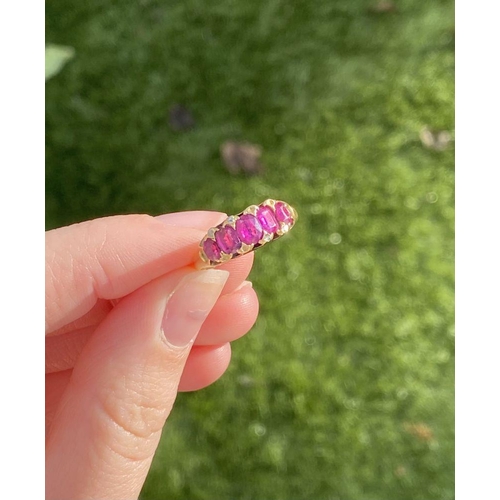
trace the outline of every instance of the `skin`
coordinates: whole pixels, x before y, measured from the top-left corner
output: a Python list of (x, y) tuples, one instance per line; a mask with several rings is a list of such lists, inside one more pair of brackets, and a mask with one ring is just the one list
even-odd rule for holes
[(50, 231), (46, 235), (46, 498), (51, 500), (100, 498), (124, 500), (138, 498), (160, 438), (161, 431), (169, 415), (178, 392), (198, 390), (214, 382), (225, 372), (230, 360), (230, 342), (242, 336), (253, 326), (258, 314), (258, 300), (250, 282), (246, 281), (253, 262), (253, 253), (241, 257), (212, 270), (195, 271), (199, 242), (208, 228), (221, 222), (226, 215), (214, 212), (183, 212), (156, 217), (132, 215), (103, 218)]

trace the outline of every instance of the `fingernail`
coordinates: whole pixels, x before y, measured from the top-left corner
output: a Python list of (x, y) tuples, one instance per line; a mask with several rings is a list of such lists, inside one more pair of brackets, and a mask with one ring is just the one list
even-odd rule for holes
[(233, 293), (248, 287), (251, 288), (253, 288), (253, 285), (251, 281), (245, 280), (233, 291)]
[(229, 276), (229, 271), (209, 269), (190, 273), (185, 276), (168, 299), (162, 323), (162, 331), (166, 341), (170, 344), (177, 347), (185, 347), (194, 341), (205, 319), (215, 304)]
[[(156, 219), (162, 222), (167, 226), (198, 227), (215, 225), (219, 223), (214, 221), (214, 212), (202, 211), (187, 211), (185, 212), (178, 212), (165, 214), (156, 216)], [(225, 214), (219, 214), (220, 223), (227, 217)]]

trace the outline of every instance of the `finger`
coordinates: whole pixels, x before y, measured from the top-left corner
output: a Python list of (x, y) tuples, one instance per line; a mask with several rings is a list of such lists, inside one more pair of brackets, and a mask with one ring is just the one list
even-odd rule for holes
[[(230, 344), (218, 346), (193, 346), (189, 354), (179, 385), (179, 391), (193, 391), (201, 389), (215, 382), (226, 370), (230, 360), (231, 354)], [(48, 435), (55, 413), (65, 390), (69, 382), (73, 369), (51, 373), (46, 375), (45, 382), (45, 417), (46, 435)]]
[[(217, 219), (222, 220), (226, 215), (218, 212), (196, 211), (179, 212), (160, 215), (155, 218), (168, 226), (178, 226), (187, 227), (204, 230), (212, 225), (217, 223)], [(112, 307), (112, 304), (107, 300), (99, 299), (96, 303), (94, 307), (86, 314), (75, 321), (64, 326), (51, 334), (58, 335), (65, 333), (99, 324)], [(213, 216), (217, 213), (217, 217)], [(243, 279), (248, 275), (246, 274)]]
[(120, 302), (95, 331), (80, 357), (54, 417), (46, 448), (46, 495), (48, 499), (89, 498), (123, 499), (138, 497), (160, 437), (161, 430), (175, 400), (181, 375), (193, 342), (201, 326), (220, 294), (229, 274), (218, 270), (205, 270), (190, 273), (177, 283), (172, 282), (172, 274), (159, 278), (131, 294)]
[[(152, 280), (175, 269), (193, 264), (198, 258), (198, 244), (209, 227), (199, 228), (166, 225), (165, 220), (145, 215), (125, 215), (98, 219), (46, 232), (46, 332), (51, 332), (82, 316), (93, 308), (98, 298), (113, 299), (123, 297)], [(197, 215), (187, 214), (185, 220), (194, 226)], [(213, 225), (221, 221), (222, 214), (213, 212)], [(207, 215), (203, 220), (205, 225), (211, 216)]]
[(54, 331), (47, 333), (46, 337), (63, 335), (73, 331), (91, 327), (96, 327), (107, 315), (113, 307), (112, 303), (108, 300), (98, 299), (93, 307), (85, 314), (79, 318)]
[[(187, 360), (186, 365), (181, 377), (178, 390), (183, 392), (194, 391), (204, 388), (211, 384), (221, 377), (228, 367), (231, 357), (231, 347), (229, 343), (219, 346), (196, 346), (191, 352)], [(198, 369), (203, 365), (203, 370)]]
[[(244, 281), (244, 286), (229, 294), (221, 296), (205, 321), (196, 340), (195, 345), (221, 345), (239, 338), (248, 332), (256, 321), (258, 313), (258, 299), (252, 287), (250, 282)], [(98, 325), (92, 325), (69, 332), (62, 335), (51, 335), (45, 337), (45, 373), (67, 370), (73, 368), (81, 352)]]
[(45, 374), (72, 369), (76, 363), (78, 358), (97, 327), (97, 325), (94, 325), (72, 331), (63, 335), (51, 336), (46, 336), (45, 341)]
[(230, 294), (220, 297), (213, 309), (205, 321), (194, 345), (221, 345), (236, 340), (246, 334), (254, 325), (258, 315), (259, 307), (257, 295), (253, 289), (250, 282), (244, 282), (244, 286)]
[(73, 370), (67, 370), (47, 375), (45, 379), (45, 422), (46, 436), (47, 436), (58, 406), (61, 398), (69, 382)]
[[(116, 299), (112, 301), (106, 300), (98, 299), (90, 311), (79, 318), (57, 329), (46, 334), (46, 338), (54, 337), (85, 328), (91, 331), (91, 327), (96, 328), (113, 307), (113, 301), (115, 306), (121, 299)], [(223, 295), (231, 293), (235, 290), (243, 283), (250, 273), (253, 263), (254, 257), (253, 253), (251, 253), (230, 261), (220, 266), (219, 269), (228, 270), (230, 274), (222, 293)], [(186, 267), (180, 272), (185, 273), (192, 271), (192, 267)]]

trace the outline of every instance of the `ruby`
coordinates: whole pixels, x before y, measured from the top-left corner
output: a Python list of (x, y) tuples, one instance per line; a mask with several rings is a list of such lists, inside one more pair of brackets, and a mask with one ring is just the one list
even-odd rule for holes
[(240, 216), (236, 223), (236, 230), (239, 237), (242, 242), (246, 244), (255, 244), (259, 242), (262, 237), (263, 232), (262, 227), (257, 218), (250, 214), (245, 214)]
[(220, 259), (221, 255), (221, 251), (217, 244), (214, 240), (210, 239), (206, 239), (203, 244), (203, 250), (205, 254), (210, 261), (216, 261)]
[(276, 219), (280, 222), (282, 222), (288, 224), (293, 222), (293, 219), (292, 214), (289, 208), (285, 203), (281, 202), (277, 202), (275, 205), (275, 213)]
[(272, 209), (265, 205), (264, 206), (260, 206), (257, 212), (257, 216), (258, 220), (265, 231), (269, 233), (274, 233), (278, 228), (278, 223), (276, 219)]
[(235, 229), (230, 226), (226, 226), (219, 229), (215, 235), (216, 240), (218, 245), (223, 252), (227, 254), (231, 254), (236, 252), (240, 248), (242, 243), (239, 239)]

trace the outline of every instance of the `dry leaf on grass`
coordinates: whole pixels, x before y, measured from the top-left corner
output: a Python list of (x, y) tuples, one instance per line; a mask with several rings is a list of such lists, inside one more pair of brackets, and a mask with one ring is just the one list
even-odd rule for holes
[(431, 441), (434, 437), (434, 434), (431, 428), (427, 424), (423, 423), (406, 423), (404, 426), (405, 431), (422, 441), (427, 442)]
[(247, 143), (243, 143), (231, 141), (227, 141), (221, 145), (220, 150), (222, 160), (228, 171), (233, 174), (237, 174), (243, 172), (249, 175), (256, 175), (262, 173), (263, 169), (260, 159), (262, 152), (262, 148), (258, 145)]
[(405, 467), (403, 465), (399, 465), (394, 471), (394, 474), (398, 477), (403, 477), (407, 475), (407, 471)]
[(379, 2), (373, 5), (368, 8), (369, 12), (377, 14), (392, 13), (399, 11), (395, 3), (389, 0), (380, 0)]
[(424, 127), (420, 133), (420, 139), (422, 143), (427, 149), (431, 149), (437, 151), (442, 151), (447, 149), (452, 139), (451, 134), (447, 131), (442, 130), (440, 131), (433, 130), (428, 127)]

